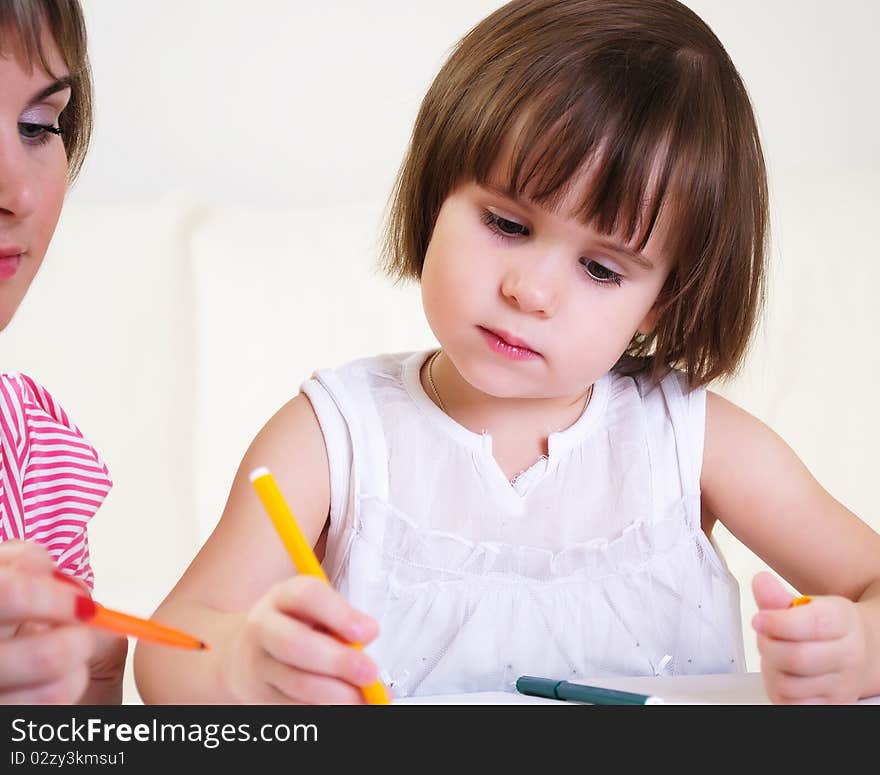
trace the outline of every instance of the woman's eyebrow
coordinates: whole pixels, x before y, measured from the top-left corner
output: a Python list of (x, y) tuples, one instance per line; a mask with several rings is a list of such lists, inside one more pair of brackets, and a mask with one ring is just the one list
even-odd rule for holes
[(58, 92), (72, 87), (72, 78), (68, 77), (64, 77), (54, 81), (33, 96), (30, 100), (28, 104), (32, 105), (41, 101)]

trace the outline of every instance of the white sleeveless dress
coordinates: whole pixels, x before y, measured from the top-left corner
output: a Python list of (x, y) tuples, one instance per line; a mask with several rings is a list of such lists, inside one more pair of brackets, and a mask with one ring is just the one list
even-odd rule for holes
[(570, 679), (620, 675), (662, 675), (745, 671), (738, 585), (700, 527), (700, 477), (705, 421), (705, 390), (685, 392), (683, 374), (672, 371), (659, 385), (611, 372), (596, 382), (589, 406), (572, 426), (548, 438), (548, 454), (510, 483), (493, 457), (491, 435), (474, 433), (455, 422), (432, 402), (420, 384), (419, 371), (430, 352), (378, 355), (317, 373), (301, 387), (316, 411), (329, 454), (331, 493), (330, 527), (324, 565), (331, 582), (353, 605), (378, 619), (381, 635), (367, 648), (396, 697), (484, 691), (510, 691), (521, 674)]

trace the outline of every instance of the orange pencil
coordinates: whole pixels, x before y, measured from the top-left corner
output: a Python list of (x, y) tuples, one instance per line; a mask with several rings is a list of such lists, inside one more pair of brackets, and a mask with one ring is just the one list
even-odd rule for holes
[(115, 632), (122, 635), (130, 636), (164, 645), (194, 650), (207, 650), (211, 647), (204, 642), (188, 634), (150, 620), (137, 617), (108, 608), (95, 602), (85, 594), (82, 585), (72, 577), (60, 570), (55, 570), (53, 576), (74, 586), (82, 592), (76, 599), (76, 617), (85, 624)]
[(802, 595), (793, 599), (790, 603), (788, 607), (794, 607), (807, 604), (811, 602), (812, 598), (806, 595)]
[[(270, 471), (263, 466), (251, 471), (250, 479), (299, 573), (317, 577), (330, 584), (313, 551), (300, 530), (298, 525)], [(367, 704), (378, 705), (390, 705), (390, 699), (381, 681), (377, 680), (373, 684), (360, 688)], [(350, 643), (354, 647), (361, 649), (361, 643)]]
[(89, 618), (82, 617), (86, 624), (129, 636), (164, 645), (193, 650), (207, 650), (211, 647), (204, 642), (184, 632), (155, 622), (130, 615), (108, 608), (94, 602), (94, 614)]

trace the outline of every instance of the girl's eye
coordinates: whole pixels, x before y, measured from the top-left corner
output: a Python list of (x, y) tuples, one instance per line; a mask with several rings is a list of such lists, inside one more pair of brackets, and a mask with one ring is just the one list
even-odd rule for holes
[(580, 261), (590, 279), (602, 285), (613, 283), (620, 286), (622, 279), (621, 275), (609, 269), (593, 259), (582, 258)]
[(503, 237), (515, 237), (528, 236), (529, 232), (528, 228), (518, 223), (497, 215), (488, 210), (483, 213), (483, 220), (489, 228), (497, 234)]
[(18, 127), (20, 135), (28, 142), (37, 144), (47, 142), (50, 138), (50, 133), (56, 135), (61, 135), (62, 131), (59, 127), (48, 124), (43, 124), (28, 122), (19, 122)]

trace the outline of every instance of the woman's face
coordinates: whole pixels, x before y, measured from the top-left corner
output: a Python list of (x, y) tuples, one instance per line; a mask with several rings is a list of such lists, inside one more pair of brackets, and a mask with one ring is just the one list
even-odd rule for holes
[(41, 264), (57, 223), (67, 186), (67, 157), (61, 136), (50, 131), (58, 128), (58, 120), (70, 97), (68, 72), (56, 44), (44, 30), (43, 45), (47, 63), (53, 74), (47, 73), (39, 62), (27, 62), (13, 31), (1, 31), (0, 38), (4, 45), (0, 59), (0, 207), (0, 330), (6, 327), (18, 308)]

